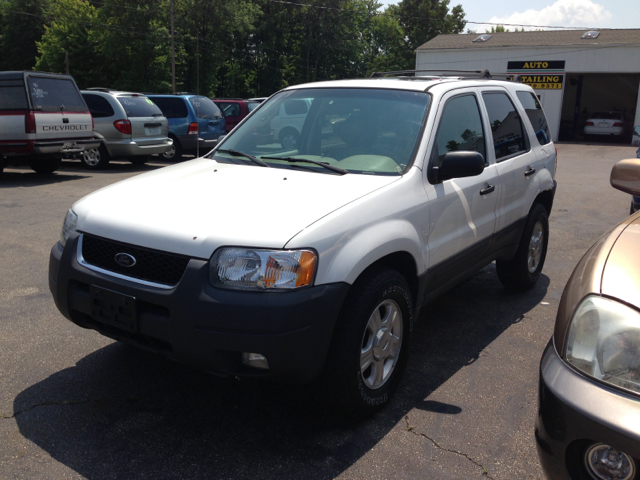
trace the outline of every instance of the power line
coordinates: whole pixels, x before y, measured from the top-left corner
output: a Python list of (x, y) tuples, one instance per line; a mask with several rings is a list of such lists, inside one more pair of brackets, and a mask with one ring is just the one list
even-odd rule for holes
[[(419, 20), (430, 20), (430, 18), (426, 17), (411, 16), (407, 15), (389, 14), (384, 12), (363, 12), (351, 9), (347, 9), (336, 7), (321, 6), (317, 5), (299, 3), (286, 0), (267, 0), (269, 2), (296, 6), (344, 12), (355, 14), (373, 16), (383, 16), (395, 18), (407, 18)], [(609, 30), (608, 28), (588, 27), (564, 26), (539, 25), (523, 24), (514, 24), (483, 22), (477, 22), (462, 20), (465, 24), (482, 25), (509, 26), (520, 27), (543, 28), (566, 29), (591, 30)]]

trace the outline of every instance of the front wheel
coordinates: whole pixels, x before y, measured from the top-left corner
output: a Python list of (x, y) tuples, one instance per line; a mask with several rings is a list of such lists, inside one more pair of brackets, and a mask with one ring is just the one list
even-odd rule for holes
[(387, 404), (397, 388), (405, 369), (411, 337), (413, 318), (413, 308), (410, 290), (404, 277), (396, 271), (387, 269), (376, 269), (355, 283), (346, 301), (337, 324), (323, 374), (323, 380), (331, 396), (330, 400), (339, 407), (342, 413), (359, 416), (368, 416)]
[(496, 268), (499, 280), (508, 290), (525, 290), (534, 286), (540, 276), (546, 256), (549, 232), (548, 215), (545, 207), (540, 204), (536, 204), (529, 213), (521, 241), (515, 256), (510, 261), (496, 261)]

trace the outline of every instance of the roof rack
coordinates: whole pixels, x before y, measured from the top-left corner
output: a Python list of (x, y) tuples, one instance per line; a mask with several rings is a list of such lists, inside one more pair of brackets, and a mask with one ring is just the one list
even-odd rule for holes
[(245, 100), (244, 98), (240, 98), (224, 97), (214, 97), (216, 98), (212, 98), (212, 100)]
[[(411, 75), (412, 78), (438, 78), (449, 77), (485, 79), (492, 79), (496, 77), (503, 77), (507, 80), (512, 81), (521, 82), (521, 75), (506, 73), (497, 73), (491, 74), (488, 69), (480, 70), (433, 70), (405, 70), (382, 72), (373, 72), (370, 76), (370, 78), (378, 78), (388, 76), (397, 76), (399, 77)], [(431, 73), (431, 75), (422, 76), (417, 73)]]
[(102, 87), (92, 87), (90, 88), (86, 88), (85, 90), (97, 91), (106, 92), (111, 92), (116, 90), (108, 88)]

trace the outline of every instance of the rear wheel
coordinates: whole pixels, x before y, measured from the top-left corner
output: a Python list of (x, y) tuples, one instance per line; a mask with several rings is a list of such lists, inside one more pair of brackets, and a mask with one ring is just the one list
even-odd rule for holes
[(169, 150), (162, 154), (162, 158), (168, 161), (176, 162), (180, 162), (182, 159), (183, 151), (181, 146), (177, 139), (173, 138), (172, 137), (173, 143), (172, 147)]
[(545, 207), (540, 204), (536, 204), (529, 213), (521, 241), (515, 256), (510, 261), (496, 261), (496, 268), (499, 280), (505, 287), (511, 290), (524, 290), (532, 287), (537, 282), (542, 270), (546, 256), (549, 230), (548, 221), (548, 215)]
[(80, 158), (82, 166), (87, 169), (92, 170), (97, 170), (104, 169), (109, 165), (110, 157), (104, 145), (100, 145), (99, 148), (88, 149), (84, 151), (80, 154)]
[(299, 136), (298, 132), (292, 128), (285, 128), (279, 135), (279, 139), (282, 147), (287, 150), (294, 150), (298, 148)]
[(405, 368), (411, 339), (413, 307), (409, 288), (403, 276), (394, 270), (376, 269), (357, 281), (353, 286), (344, 306), (337, 324), (322, 378), (323, 383), (332, 403), (339, 407), (341, 412), (352, 415), (365, 416), (372, 414), (387, 404), (397, 388)]

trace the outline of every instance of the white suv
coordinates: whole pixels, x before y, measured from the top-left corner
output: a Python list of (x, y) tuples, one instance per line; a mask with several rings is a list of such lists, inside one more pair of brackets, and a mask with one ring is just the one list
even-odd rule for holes
[[(429, 301), (495, 260), (500, 281), (508, 288), (527, 289), (537, 281), (545, 260), (549, 221), (555, 190), (556, 153), (543, 112), (531, 88), (516, 82), (450, 77), (416, 77), (339, 81), (302, 85), (285, 89), (264, 102), (206, 157), (171, 166), (110, 186), (74, 203), (65, 220), (60, 241), (53, 247), (50, 260), (50, 288), (60, 312), (80, 326), (219, 374), (273, 379), (299, 383), (319, 381), (347, 411), (370, 413), (388, 402), (399, 382), (406, 364), (414, 318)], [(284, 102), (301, 99), (310, 101), (295, 149), (256, 142), (256, 135), (279, 113)]]

